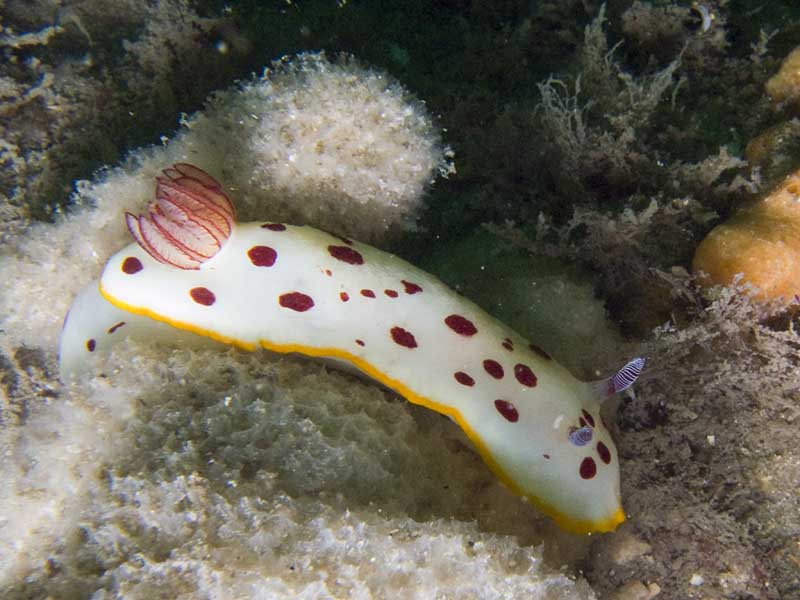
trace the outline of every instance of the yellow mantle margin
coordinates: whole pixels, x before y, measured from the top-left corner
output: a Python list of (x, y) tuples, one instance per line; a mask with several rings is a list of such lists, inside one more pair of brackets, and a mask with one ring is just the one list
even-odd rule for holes
[[(298, 353), (310, 356), (342, 359), (352, 364), (367, 375), (395, 391), (409, 401), (450, 417), (460, 426), (474, 445), (484, 461), (501, 482), (518, 495), (524, 497), (543, 513), (551, 518), (563, 529), (572, 533), (585, 534), (614, 531), (619, 524), (625, 521), (625, 513), (620, 505), (610, 517), (597, 521), (575, 519), (567, 515), (535, 496), (522, 491), (518, 487), (497, 463), (488, 449), (478, 435), (462, 417), (458, 411), (440, 404), (428, 398), (416, 394), (404, 384), (387, 376), (363, 359), (339, 348), (322, 348), (291, 344), (276, 344), (266, 340), (260, 340), (260, 346), (268, 350), (279, 353)], [(176, 328), (190, 332), (249, 351), (255, 351), (258, 346), (183, 322), (173, 320), (146, 308), (133, 306), (113, 297), (103, 288), (101, 283), (98, 288), (102, 296), (113, 305), (122, 310), (166, 323)]]

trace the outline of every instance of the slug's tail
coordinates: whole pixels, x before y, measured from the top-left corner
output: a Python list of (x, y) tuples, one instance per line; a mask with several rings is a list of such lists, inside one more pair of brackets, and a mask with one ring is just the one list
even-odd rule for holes
[(113, 305), (101, 295), (98, 281), (94, 281), (77, 294), (65, 319), (59, 341), (59, 366), (60, 380), (68, 385), (73, 379), (101, 369), (108, 354), (116, 345), (130, 339), (142, 342), (151, 342), (195, 348), (214, 347), (218, 344), (210, 339), (177, 329), (168, 324), (123, 310)]

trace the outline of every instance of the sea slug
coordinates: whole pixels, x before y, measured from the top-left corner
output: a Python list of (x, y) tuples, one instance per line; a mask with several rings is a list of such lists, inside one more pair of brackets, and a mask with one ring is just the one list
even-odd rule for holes
[(633, 384), (645, 362), (635, 358), (610, 379), (592, 383), (580, 382), (534, 343), (517, 334), (429, 274), (392, 255), (362, 243), (308, 227), (272, 222), (235, 223), (235, 208), (221, 186), (205, 172), (188, 164), (176, 164), (157, 178), (156, 198), (143, 216), (125, 215), (135, 241), (110, 258), (100, 279), (77, 297), (65, 322), (60, 343), (61, 374), (65, 380), (90, 365), (93, 358), (127, 336), (182, 335), (176, 328), (251, 351), (261, 347), (281, 353), (294, 352), (346, 362), (410, 400), (451, 417), (466, 433), (490, 468), (508, 487), (529, 500), (566, 530), (584, 533), (613, 530), (625, 518), (620, 501), (618, 450), (600, 416), (600, 400)]

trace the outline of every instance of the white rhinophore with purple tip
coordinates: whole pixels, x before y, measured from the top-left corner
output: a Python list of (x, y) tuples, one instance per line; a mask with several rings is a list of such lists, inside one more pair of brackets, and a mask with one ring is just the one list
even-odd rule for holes
[(392, 255), (367, 245), (311, 228), (268, 222), (236, 224), (234, 206), (219, 184), (199, 168), (177, 163), (157, 179), (156, 199), (142, 216), (125, 215), (135, 242), (112, 256), (98, 284), (78, 295), (70, 311), (60, 340), (60, 366), (64, 380), (92, 366), (94, 357), (128, 336), (167, 336), (179, 329), (251, 351), (260, 347), (279, 352), (294, 352), (344, 361), (414, 402), (449, 416), (462, 427), (492, 471), (512, 490), (528, 499), (565, 529), (584, 533), (613, 530), (625, 518), (620, 501), (618, 452), (600, 416), (600, 398), (626, 389), (637, 379), (645, 360), (636, 358), (602, 384), (581, 382), (539, 348), (425, 272)]

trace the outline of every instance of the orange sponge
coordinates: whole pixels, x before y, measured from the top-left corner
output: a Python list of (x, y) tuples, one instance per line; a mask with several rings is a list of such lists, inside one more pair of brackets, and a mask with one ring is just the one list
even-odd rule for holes
[(706, 286), (731, 284), (738, 273), (743, 275), (742, 283), (748, 283), (758, 288), (757, 296), (765, 300), (777, 300), (781, 298), (789, 304), (800, 291), (800, 170), (789, 176), (766, 197), (755, 204), (741, 210), (726, 222), (713, 229), (697, 248), (693, 261), (693, 271), (700, 274), (700, 282)]
[(784, 59), (778, 72), (765, 85), (766, 92), (775, 103), (780, 105), (787, 103), (794, 106), (794, 108), (800, 108), (800, 47), (797, 47)]

